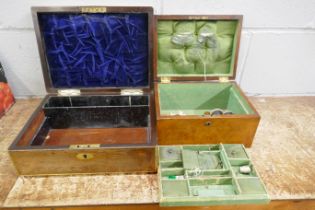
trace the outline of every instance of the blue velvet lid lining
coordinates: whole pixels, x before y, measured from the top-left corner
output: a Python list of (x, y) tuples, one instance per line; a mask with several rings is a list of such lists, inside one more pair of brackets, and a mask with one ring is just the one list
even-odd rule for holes
[(82, 88), (105, 87), (143, 87), (148, 86), (148, 71), (149, 67), (148, 44), (148, 15), (144, 13), (99, 13), (95, 14), (61, 13), (39, 13), (38, 17), (40, 28), (44, 43), (48, 68), (52, 85), (55, 88)]

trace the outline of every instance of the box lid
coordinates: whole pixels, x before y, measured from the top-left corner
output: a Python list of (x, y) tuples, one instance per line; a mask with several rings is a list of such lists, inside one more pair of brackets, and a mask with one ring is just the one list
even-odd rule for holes
[(159, 167), (158, 171), (160, 184), (160, 206), (200, 206), (234, 204), (262, 204), (269, 203), (270, 200), (264, 185), (259, 176), (243, 145), (239, 144), (215, 144), (211, 145), (192, 145), (158, 146), (159, 163)]
[(218, 16), (156, 16), (156, 25), (157, 29), (155, 33), (155, 48), (154, 52), (155, 80), (178, 80), (216, 80), (221, 78), (230, 79), (235, 79), (238, 52), (242, 22), (242, 15), (222, 15)]
[(94, 7), (33, 7), (32, 10), (34, 23), (46, 87), (48, 93), (55, 92), (60, 89), (79, 89), (83, 92), (107, 91), (118, 90), (125, 88), (150, 89), (150, 71), (151, 67), (150, 54), (151, 26), (153, 10), (151, 7)]

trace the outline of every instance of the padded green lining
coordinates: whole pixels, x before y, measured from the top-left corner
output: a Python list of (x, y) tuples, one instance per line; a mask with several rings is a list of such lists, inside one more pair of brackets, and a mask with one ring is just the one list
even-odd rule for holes
[(235, 55), (237, 43), (237, 20), (159, 20), (157, 25), (158, 35), (158, 76), (232, 76), (235, 59)]
[(245, 99), (233, 83), (172, 83), (170, 84), (159, 84), (158, 89), (159, 93), (160, 111), (161, 115), (203, 115), (206, 111), (210, 111), (212, 109), (219, 108), (225, 110), (229, 110), (236, 114), (254, 114), (254, 112), (249, 105)]

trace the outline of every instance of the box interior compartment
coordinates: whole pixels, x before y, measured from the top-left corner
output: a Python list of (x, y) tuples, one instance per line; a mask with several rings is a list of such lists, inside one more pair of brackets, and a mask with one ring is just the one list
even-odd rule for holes
[(149, 96), (105, 96), (96, 95), (92, 96), (76, 96), (62, 97), (52, 96), (47, 98), (42, 107), (44, 117), (37, 131), (29, 143), (32, 146), (65, 146), (81, 144), (102, 144), (106, 145), (117, 144), (121, 145), (126, 144), (147, 144), (150, 140), (150, 129), (151, 131), (149, 112)]
[(197, 206), (210, 205), (233, 204), (258, 203), (269, 203), (269, 198), (263, 184), (257, 174), (252, 163), (247, 154), (243, 145), (216, 144), (218, 145), (203, 145), (171, 146), (159, 146), (159, 169), (160, 191), (160, 206)]
[(254, 110), (250, 106), (246, 100), (241, 94), (239, 90), (234, 83), (172, 83), (170, 84), (159, 84), (158, 87), (160, 115), (199, 115), (201, 116), (209, 114), (212, 110), (216, 109), (220, 109), (224, 111), (224, 112), (229, 111), (233, 114), (243, 115), (250, 114), (255, 114)]

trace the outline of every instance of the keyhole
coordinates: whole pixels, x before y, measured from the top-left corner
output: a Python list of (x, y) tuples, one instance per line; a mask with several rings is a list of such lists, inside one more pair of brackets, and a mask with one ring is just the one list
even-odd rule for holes
[(212, 122), (208, 121), (203, 124), (206, 126), (210, 126), (212, 124), (210, 123)]
[(95, 157), (94, 156), (94, 155), (90, 153), (80, 153), (76, 155), (77, 158), (81, 160), (89, 160)]

